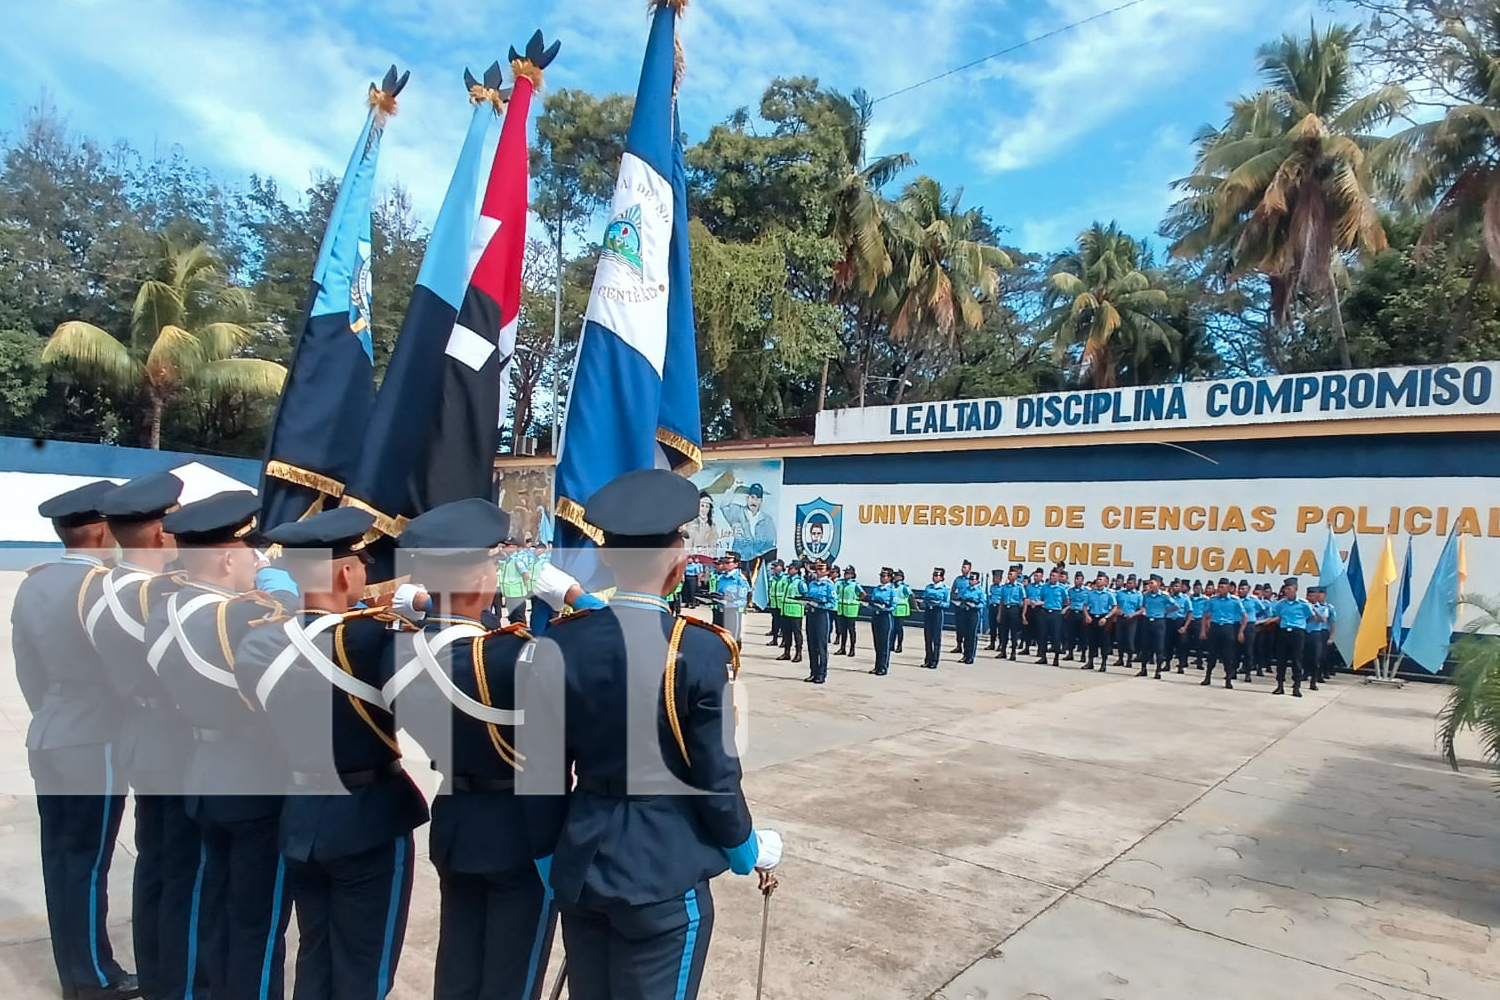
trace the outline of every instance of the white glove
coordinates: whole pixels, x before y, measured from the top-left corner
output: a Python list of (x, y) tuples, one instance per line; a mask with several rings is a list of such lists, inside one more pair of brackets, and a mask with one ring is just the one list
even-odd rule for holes
[(575, 587), (579, 586), (575, 578), (550, 563), (544, 563), (540, 570), (532, 576), (533, 595), (544, 601), (555, 611), (561, 612), (567, 605), (566, 596)]
[[(417, 584), (407, 583), (397, 588), (393, 596), (390, 606), (391, 612), (413, 623), (419, 622), (425, 615), (425, 610), (417, 610), (415, 605), (419, 596), (427, 596), (426, 588)], [(427, 602), (423, 601), (424, 609)]]
[(756, 830), (758, 854), (755, 868), (759, 870), (768, 871), (774, 870), (782, 858), (783, 844), (780, 834), (773, 830)]

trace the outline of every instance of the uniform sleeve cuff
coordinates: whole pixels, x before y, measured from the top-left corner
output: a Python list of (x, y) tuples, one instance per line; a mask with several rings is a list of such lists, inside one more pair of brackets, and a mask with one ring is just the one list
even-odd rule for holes
[(746, 841), (736, 847), (723, 849), (732, 871), (738, 875), (749, 875), (753, 870), (759, 854), (757, 834), (752, 830)]

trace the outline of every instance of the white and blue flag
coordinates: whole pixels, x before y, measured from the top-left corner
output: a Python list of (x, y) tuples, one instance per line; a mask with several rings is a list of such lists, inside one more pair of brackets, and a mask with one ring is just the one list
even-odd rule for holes
[(675, 45), (678, 12), (672, 4), (657, 4), (630, 126), (581, 341), (564, 423), (556, 479), (556, 563), (588, 586), (598, 582), (593, 551), (600, 534), (584, 520), (584, 504), (605, 483), (628, 471), (659, 466), (693, 472), (701, 466), (701, 429), (686, 206), (686, 174), (675, 109)]

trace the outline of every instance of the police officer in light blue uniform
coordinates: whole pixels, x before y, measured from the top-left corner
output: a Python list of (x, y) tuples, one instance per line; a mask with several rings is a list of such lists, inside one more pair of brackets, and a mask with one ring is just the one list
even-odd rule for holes
[(1087, 641), (1086, 629), (1084, 623), (1084, 614), (1088, 591), (1082, 571), (1075, 571), (1072, 585), (1067, 592), (1067, 599), (1064, 617), (1064, 646), (1066, 653), (1063, 660), (1072, 661), (1077, 656), (1082, 657), (1086, 655)]
[(1002, 607), (1000, 612), (1001, 636), (997, 658), (1008, 658), (1014, 661), (1024, 640), (1025, 602), (1026, 598), (1024, 582), (1020, 578), (1021, 566), (1011, 565), (1007, 573), (1007, 579), (1000, 592)]
[(738, 669), (737, 645), (720, 630), (671, 615), (663, 595), (675, 588), (683, 556), (681, 525), (691, 520), (698, 506), (697, 488), (666, 470), (640, 470), (615, 478), (587, 501), (584, 517), (604, 534), (601, 555), (618, 584), (609, 607), (554, 621), (522, 679), (533, 696), (523, 700), (521, 793), (535, 855), (561, 910), (570, 996), (578, 1000), (696, 998), (714, 924), (710, 880), (728, 870), (743, 875), (776, 867), (781, 855), (780, 836), (754, 824), (741, 788), (741, 766), (725, 730), (734, 713), (729, 682)]
[(1326, 588), (1320, 585), (1308, 587), (1308, 597), (1311, 607), (1311, 616), (1308, 624), (1307, 647), (1304, 653), (1304, 669), (1307, 675), (1319, 684), (1331, 678), (1328, 658), (1336, 625), (1336, 611), (1333, 605), (1326, 603)]
[(1163, 578), (1157, 574), (1152, 574), (1147, 582), (1145, 591), (1142, 595), (1142, 611), (1144, 620), (1140, 628), (1140, 669), (1137, 676), (1146, 677), (1148, 665), (1154, 666), (1154, 679), (1161, 679), (1163, 668), (1167, 663), (1168, 649), (1167, 617), (1172, 605), (1169, 596), (1162, 590)]
[(1248, 612), (1227, 578), (1221, 578), (1215, 595), (1207, 600), (1206, 618), (1201, 627), (1200, 636), (1208, 642), (1208, 660), (1201, 686), (1209, 686), (1212, 682), (1213, 670), (1221, 662), (1225, 670), (1225, 688), (1233, 690), (1233, 675), (1241, 646), (1244, 642), (1249, 619)]
[[(1116, 596), (1106, 585), (1106, 576), (1101, 572), (1097, 576), (1085, 599), (1085, 624), (1089, 631), (1089, 644), (1088, 657), (1080, 669), (1096, 669), (1100, 672), (1106, 672), (1110, 647), (1109, 623), (1117, 612)], [(1098, 667), (1094, 668), (1096, 654), (1098, 658)]]
[[(1292, 697), (1301, 697), (1301, 683), (1303, 675), (1303, 660), (1308, 626), (1313, 615), (1312, 604), (1298, 596), (1298, 580), (1293, 577), (1285, 579), (1280, 598), (1271, 609), (1272, 614), (1266, 621), (1275, 626), (1276, 688), (1272, 694), (1284, 695), (1286, 675), (1290, 669), (1293, 681)], [(1311, 690), (1318, 690), (1314, 679), (1310, 685)]]
[(1193, 584), (1190, 600), (1191, 608), (1189, 636), (1195, 659), (1195, 668), (1202, 671), (1205, 666), (1205, 657), (1207, 653), (1207, 640), (1203, 637), (1209, 625), (1208, 616), (1208, 605), (1213, 593), (1205, 591), (1205, 581), (1198, 581)]
[(805, 681), (821, 685), (826, 682), (833, 615), (837, 604), (837, 593), (836, 586), (829, 576), (828, 563), (817, 559), (813, 564), (814, 577), (807, 582), (804, 596), (806, 611), (806, 635), (810, 672)]
[(918, 598), (924, 617), (925, 656), (921, 667), (936, 669), (942, 652), (942, 633), (944, 617), (951, 600), (952, 592), (945, 582), (945, 569), (936, 566), (932, 574), (932, 582), (926, 586)]
[(986, 649), (993, 652), (998, 648), (1003, 631), (1004, 592), (1003, 571), (997, 567), (991, 571), (991, 581), (986, 590), (987, 621), (989, 641)]
[[(978, 623), (983, 601), (983, 591), (971, 573), (965, 572), (956, 577), (952, 587), (951, 599), (955, 612), (955, 625), (961, 662), (967, 664), (974, 662)], [(969, 561), (965, 560), (964, 565), (969, 567)]]
[(32, 569), (16, 590), (11, 617), (14, 658), (20, 691), (32, 717), (26, 739), (29, 768), (36, 784), (40, 831), (41, 865), (52, 953), (64, 998), (82, 1000), (125, 1000), (141, 995), (136, 977), (125, 972), (114, 958), (106, 927), (108, 912), (107, 884), (116, 840), (123, 815), (125, 783), (117, 774), (119, 717), (123, 709), (75, 608), (89, 608), (99, 599), (114, 543), (99, 507), (116, 485), (99, 480), (49, 499), (37, 508), (66, 547), (61, 559)]
[(736, 643), (740, 643), (744, 612), (751, 593), (750, 583), (739, 566), (740, 554), (732, 551), (725, 554), (727, 570), (719, 576), (716, 587), (717, 593), (722, 600), (723, 616), (723, 626), (735, 639)]
[(1191, 640), (1192, 624), (1192, 603), (1185, 580), (1174, 580), (1170, 589), (1168, 609), (1166, 615), (1166, 663), (1170, 667), (1171, 660), (1176, 659), (1176, 672), (1180, 674), (1185, 672)]
[(1030, 654), (1033, 648), (1042, 645), (1040, 636), (1043, 600), (1043, 588), (1042, 571), (1038, 567), (1025, 582), (1025, 597), (1023, 603), (1023, 620), (1024, 652)]
[(870, 606), (875, 657), (874, 668), (869, 672), (881, 677), (888, 673), (892, 642), (893, 614), (897, 596), (893, 582), (894, 573), (891, 567), (882, 567), (879, 573), (879, 582), (870, 592), (867, 602)]
[(1137, 645), (1137, 635), (1143, 615), (1143, 596), (1138, 588), (1136, 575), (1132, 573), (1126, 578), (1124, 587), (1117, 592), (1116, 600), (1119, 613), (1115, 627), (1115, 642), (1117, 653), (1116, 666), (1123, 666), (1134, 658)]
[(1060, 650), (1062, 643), (1063, 614), (1068, 597), (1068, 589), (1063, 571), (1054, 568), (1042, 589), (1042, 600), (1038, 650), (1039, 654), (1038, 663), (1045, 665), (1050, 648), (1053, 666), (1060, 665)]

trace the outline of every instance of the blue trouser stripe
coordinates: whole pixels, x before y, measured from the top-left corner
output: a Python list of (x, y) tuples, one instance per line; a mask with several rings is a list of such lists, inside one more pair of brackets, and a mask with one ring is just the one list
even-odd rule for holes
[(286, 866), (285, 859), (278, 857), (277, 869), (268, 934), (265, 948), (259, 993), (260, 1000), (267, 1000), (272, 980), (272, 964), (275, 952), (275, 945), (280, 933), (280, 928)]
[(90, 878), (89, 915), (89, 935), (91, 959), (101, 987), (109, 986), (109, 982), (102, 969), (99, 958), (98, 925), (98, 904), (100, 872), (109, 847), (109, 832), (111, 813), (111, 798), (113, 794), (112, 745), (107, 743), (103, 748), (105, 755), (105, 788), (100, 843)]
[(390, 989), (390, 970), (395, 934), (399, 917), (406, 860), (406, 843), (403, 837), (396, 840), (394, 865), (391, 895), (386, 922), (384, 940), (377, 984), (377, 993), (374, 1000), (384, 1000)]
[(528, 965), (528, 973), (522, 996), (523, 1000), (532, 996), (536, 979), (540, 971), (539, 964), (552, 906), (553, 893), (544, 876), (543, 881), (544, 891), (537, 929)]
[(700, 916), (696, 898), (696, 889), (687, 891), (685, 900), (688, 922), (685, 937), (684, 950), (681, 962), (677, 987), (674, 1000), (684, 1000), (687, 994), (693, 961)]
[(200, 844), (200, 858), (193, 887), (190, 912), (188, 946), (186, 965), (186, 989), (183, 1000), (193, 1000), (197, 969), (199, 934), (200, 906), (203, 883), (206, 869), (207, 853), (206, 844)]

